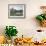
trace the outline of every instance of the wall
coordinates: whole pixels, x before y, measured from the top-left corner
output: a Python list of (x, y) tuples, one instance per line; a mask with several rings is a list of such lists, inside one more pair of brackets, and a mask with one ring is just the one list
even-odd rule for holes
[[(46, 5), (46, 0), (0, 0), (0, 34), (4, 34), (4, 29), (6, 25), (15, 25), (17, 27), (19, 34), (18, 32), (18, 36), (21, 36), (23, 34), (25, 36), (31, 36), (31, 34), (36, 33), (36, 29), (41, 29), (46, 30), (46, 29), (39, 26), (35, 18), (36, 15), (41, 13), (40, 6), (45, 5)], [(8, 4), (26, 4), (26, 18), (24, 19), (8, 19)]]

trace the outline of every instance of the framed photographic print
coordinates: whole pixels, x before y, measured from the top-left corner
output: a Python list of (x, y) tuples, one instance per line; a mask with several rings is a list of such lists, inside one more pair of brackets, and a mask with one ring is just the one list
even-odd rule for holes
[(8, 4), (8, 18), (25, 18), (25, 4)]

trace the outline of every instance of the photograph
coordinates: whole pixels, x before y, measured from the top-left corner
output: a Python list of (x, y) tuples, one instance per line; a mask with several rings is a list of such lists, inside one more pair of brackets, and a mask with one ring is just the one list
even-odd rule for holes
[(46, 46), (46, 0), (0, 0), (0, 46)]
[(8, 17), (11, 18), (24, 18), (25, 16), (25, 4), (9, 4), (8, 7)]

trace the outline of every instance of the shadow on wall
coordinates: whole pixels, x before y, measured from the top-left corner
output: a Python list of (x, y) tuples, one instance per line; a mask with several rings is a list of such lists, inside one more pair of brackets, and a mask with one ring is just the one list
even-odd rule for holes
[(39, 27), (40, 26), (40, 22), (37, 20), (36, 19), (34, 16), (31, 18), (30, 19), (31, 24), (35, 27), (35, 26)]

